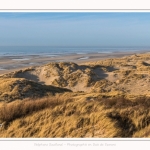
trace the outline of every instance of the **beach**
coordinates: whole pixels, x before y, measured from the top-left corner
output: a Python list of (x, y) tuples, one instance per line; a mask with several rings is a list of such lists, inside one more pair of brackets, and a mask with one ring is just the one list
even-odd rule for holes
[(98, 52), (100, 53), (76, 53), (61, 55), (29, 55), (31, 54), (27, 55), (27, 53), (24, 57), (24, 55), (14, 56), (1, 56), (0, 59), (0, 74), (3, 74), (21, 69), (27, 68), (33, 66), (38, 66), (46, 64), (52, 62), (73, 62), (78, 64), (82, 64), (82, 63), (95, 61), (107, 59), (112, 58), (120, 58), (126, 56), (132, 55), (134, 54), (148, 52), (146, 51), (129, 51), (125, 52), (121, 51), (120, 52), (116, 52), (102, 53)]

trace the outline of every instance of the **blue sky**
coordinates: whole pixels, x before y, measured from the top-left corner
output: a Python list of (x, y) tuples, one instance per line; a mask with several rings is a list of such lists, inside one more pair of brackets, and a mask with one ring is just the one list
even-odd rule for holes
[(101, 46), (112, 47), (121, 46), (130, 47), (135, 46), (139, 46), (143, 47), (150, 46), (150, 13), (140, 12), (142, 13), (131, 13), (127, 12), (111, 13), (106, 13), (102, 12), (96, 13), (82, 13), (76, 12), (56, 13), (52, 12), (46, 13), (30, 13), (26, 12), (20, 13), (22, 12), (14, 13), (4, 13), (0, 12), (0, 46)]

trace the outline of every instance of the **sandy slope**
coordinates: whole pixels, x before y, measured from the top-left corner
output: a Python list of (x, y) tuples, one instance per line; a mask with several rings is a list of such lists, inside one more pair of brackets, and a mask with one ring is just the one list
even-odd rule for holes
[(43, 85), (40, 84), (35, 82), (24, 79), (16, 78), (3, 78), (5, 79), (0, 79), (0, 101), (8, 101), (19, 100), (26, 98), (39, 98), (44, 96), (55, 95), (53, 94), (58, 93), (69, 92), (70, 90), (62, 88), (55, 87), (50, 85), (49, 86)]
[(53, 85), (58, 87), (62, 87), (70, 89), (75, 92), (82, 91), (89, 93), (98, 93), (102, 95), (108, 96), (123, 96), (127, 97), (132, 98), (139, 96), (149, 96), (150, 94), (149, 85), (150, 87), (150, 73), (149, 75), (150, 67), (150, 54), (141, 54), (128, 56), (121, 58), (101, 60), (99, 61), (91, 62), (78, 65), (78, 64), (70, 62), (64, 62), (50, 63), (46, 65), (35, 67), (30, 67), (30, 68), (13, 72), (1, 76), (1, 78), (23, 78), (37, 82), (43, 85)]

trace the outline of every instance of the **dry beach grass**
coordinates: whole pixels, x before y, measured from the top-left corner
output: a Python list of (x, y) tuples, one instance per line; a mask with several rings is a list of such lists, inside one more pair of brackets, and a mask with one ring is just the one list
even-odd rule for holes
[(0, 109), (1, 121), (5, 123), (2, 129), (1, 127), (0, 134), (1, 137), (110, 137), (150, 137), (149, 129), (150, 127), (150, 109), (149, 111), (150, 103), (150, 99), (142, 98), (144, 99), (138, 99), (133, 101), (122, 98), (114, 99), (98, 99), (94, 101), (89, 101), (74, 99), (71, 97), (60, 96), (62, 97), (58, 97), (44, 98), (37, 100), (28, 100), (16, 102), (12, 102), (8, 104), (2, 105)]

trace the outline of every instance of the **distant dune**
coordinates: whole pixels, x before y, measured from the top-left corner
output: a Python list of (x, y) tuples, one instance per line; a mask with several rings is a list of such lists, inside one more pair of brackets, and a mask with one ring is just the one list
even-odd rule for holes
[(112, 59), (108, 59), (99, 61), (91, 62), (80, 65), (71, 62), (49, 63), (49, 64), (37, 67), (30, 67), (30, 68), (13, 72), (0, 76), (2, 78), (23, 78), (39, 83), (43, 85), (51, 85), (66, 88), (76, 92), (82, 91), (88, 93), (98, 93), (106, 97), (122, 96), (127, 98), (131, 98), (143, 96), (150, 96), (150, 92), (149, 88), (150, 84), (149, 80), (150, 74), (149, 76), (150, 66), (150, 54), (140, 54), (136, 55), (133, 55), (121, 58)]

